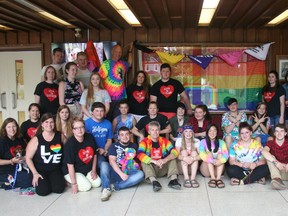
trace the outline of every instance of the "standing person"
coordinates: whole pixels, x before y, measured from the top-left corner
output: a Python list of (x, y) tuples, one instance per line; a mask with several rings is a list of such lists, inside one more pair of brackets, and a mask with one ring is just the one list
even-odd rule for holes
[(132, 64), (132, 53), (133, 43), (131, 43), (130, 46), (128, 58), (128, 62), (121, 60), (122, 54), (122, 47), (119, 45), (115, 45), (112, 49), (112, 54), (111, 59), (105, 60), (102, 64), (99, 70), (99, 73), (101, 77), (104, 81), (104, 87), (108, 92), (112, 100), (111, 105), (110, 111), (107, 116), (110, 121), (112, 121), (115, 117), (119, 115), (119, 110), (117, 110), (118, 103), (121, 99), (126, 98), (126, 90), (124, 81), (125, 75), (128, 71), (129, 68)]
[[(31, 187), (31, 177), (27, 171), (23, 169), (19, 172), (16, 170), (23, 161), (23, 157), (20, 158), (16, 156), (16, 148), (24, 152), (26, 147), (26, 143), (21, 137), (21, 133), (18, 124), (15, 119), (11, 118), (6, 118), (1, 126), (0, 135), (0, 183), (9, 183), (11, 188), (16, 187), (26, 188)], [(9, 180), (14, 180), (14, 182), (9, 182), (8, 177), (9, 175), (13, 178)], [(14, 179), (15, 177), (16, 175), (16, 179)]]
[(285, 104), (285, 91), (283, 87), (281, 85), (279, 81), (279, 76), (277, 72), (275, 71), (270, 71), (268, 75), (268, 83), (263, 87), (262, 92), (263, 102), (265, 102), (267, 106), (267, 114), (270, 118), (271, 123), (271, 127), (274, 131), (275, 124), (276, 126), (278, 123), (282, 124), (286, 123), (284, 122)]
[(137, 122), (144, 116), (148, 114), (148, 111), (147, 113), (150, 97), (150, 95), (151, 87), (148, 80), (147, 74), (143, 71), (138, 71), (138, 73), (137, 73), (134, 81), (131, 85), (127, 87), (127, 96), (128, 102), (130, 109), (130, 113), (132, 113), (135, 118), (136, 118)]
[(264, 146), (265, 146), (267, 141), (269, 137), (269, 130), (271, 127), (270, 118), (266, 115), (267, 113), (267, 105), (263, 102), (261, 102), (257, 104), (255, 113), (249, 117), (248, 122), (252, 127), (253, 131), (252, 137), (254, 138)]
[(71, 184), (71, 191), (74, 195), (79, 191), (89, 191), (93, 187), (98, 187), (101, 185), (101, 181), (96, 172), (97, 160), (97, 146), (95, 141), (92, 135), (85, 132), (85, 124), (83, 120), (79, 118), (74, 118), (72, 125), (73, 129), (73, 136), (70, 137), (64, 147), (64, 153), (63, 166), (62, 168), (65, 180)]
[(257, 182), (265, 185), (265, 176), (267, 176), (269, 172), (268, 166), (266, 165), (266, 161), (262, 154), (262, 150), (263, 148), (259, 142), (252, 138), (252, 134), (253, 128), (246, 122), (241, 122), (239, 126), (240, 139), (232, 144), (229, 150), (229, 160), (230, 166), (227, 167), (227, 173), (231, 180), (231, 185), (239, 185), (252, 183)]
[(100, 177), (109, 175), (108, 151), (112, 143), (113, 134), (111, 122), (104, 118), (105, 114), (105, 105), (100, 102), (94, 102), (91, 109), (92, 111), (92, 118), (90, 118), (85, 121), (85, 125), (86, 131), (92, 134), (95, 140), (98, 147), (97, 164), (98, 168), (100, 168)]
[(162, 187), (156, 177), (162, 177), (166, 175), (170, 180), (168, 186), (172, 188), (177, 190), (181, 189), (181, 184), (178, 183), (177, 177), (179, 173), (178, 171), (176, 158), (178, 157), (178, 152), (173, 146), (171, 142), (167, 139), (159, 136), (160, 132), (160, 125), (157, 121), (153, 121), (149, 123), (148, 128), (149, 136), (142, 140), (139, 144), (137, 156), (140, 161), (141, 161), (141, 165), (145, 175), (145, 179), (150, 181), (153, 186), (153, 191), (155, 192), (159, 191)]
[(38, 125), (39, 125), (40, 113), (40, 107), (38, 103), (31, 103), (28, 108), (29, 115), (29, 119), (25, 121), (22, 123), (20, 128), (21, 130), (21, 132), (26, 143), (28, 143), (32, 137), (34, 137), (36, 133)]
[(57, 193), (62, 193), (65, 188), (65, 182), (63, 174), (61, 170), (62, 164), (62, 156), (63, 146), (61, 140), (61, 134), (57, 132), (55, 127), (53, 115), (51, 113), (47, 113), (42, 116), (37, 131), (36, 136), (32, 138), (28, 144), (26, 151), (26, 160), (29, 167), (33, 175), (32, 185), (36, 188), (36, 193), (41, 196), (46, 196), (52, 192)]
[(174, 147), (177, 139), (181, 137), (183, 130), (183, 128), (182, 127), (188, 123), (189, 119), (189, 118), (186, 114), (186, 109), (185, 105), (181, 102), (179, 102), (178, 101), (177, 106), (176, 116), (175, 116), (170, 119), (169, 118), (170, 127), (171, 125), (170, 139)]
[(92, 114), (91, 107), (94, 102), (100, 102), (104, 104), (105, 106), (105, 114), (109, 113), (110, 107), (111, 99), (106, 89), (104, 89), (102, 79), (98, 73), (92, 73), (90, 77), (90, 82), (88, 87), (89, 88), (84, 90), (81, 96), (80, 102), (83, 114), (84, 114), (83, 119), (86, 120), (91, 117), (92, 117)]
[[(130, 129), (128, 130), (132, 130), (136, 123), (136, 119), (134, 117), (131, 113), (127, 113), (129, 112), (129, 107), (128, 103), (126, 99), (124, 99), (119, 102), (119, 109), (121, 114), (115, 118), (113, 119), (112, 126), (113, 131), (114, 135), (114, 140), (118, 141), (118, 131), (121, 127), (125, 126), (126, 127)], [(133, 140), (134, 139), (130, 140), (133, 141)]]
[[(178, 159), (181, 165), (181, 166), (183, 173), (184, 178), (184, 182), (183, 186), (189, 188), (195, 188), (199, 187), (199, 184), (197, 180), (196, 181), (196, 176), (198, 168), (200, 158), (199, 153), (199, 148), (200, 140), (194, 137), (194, 134), (193, 129), (191, 125), (185, 125), (184, 127), (183, 125), (183, 130), (182, 137), (177, 139), (175, 146), (179, 154)], [(189, 171), (190, 169), (191, 177), (189, 177), (189, 176)]]
[(240, 122), (245, 122), (247, 121), (247, 117), (245, 113), (241, 111), (238, 111), (238, 102), (236, 98), (230, 98), (228, 101), (228, 109), (230, 110), (222, 115), (222, 120), (221, 125), (223, 132), (223, 138), (226, 144), (228, 149), (230, 148), (231, 144), (239, 139), (239, 126)]
[(208, 186), (212, 188), (224, 188), (225, 186), (224, 182), (221, 179), (221, 175), (223, 174), (224, 170), (225, 163), (227, 162), (229, 155), (227, 147), (225, 142), (217, 137), (218, 132), (218, 128), (215, 124), (211, 124), (207, 127), (206, 131), (206, 135), (205, 139), (202, 139), (200, 145), (199, 152), (200, 150), (200, 157), (203, 161), (200, 167), (200, 171), (203, 176), (206, 177), (210, 177), (210, 181), (208, 182)]
[(68, 138), (73, 134), (72, 131), (72, 118), (69, 107), (66, 105), (62, 105), (58, 108), (56, 118), (56, 128), (61, 134), (61, 139), (63, 143), (64, 144), (65, 144)]
[(206, 130), (209, 124), (211, 124), (211, 118), (210, 114), (206, 105), (197, 105), (195, 108), (194, 114), (195, 115), (190, 117), (190, 124), (192, 125), (195, 135), (195, 137), (201, 140), (205, 138), (206, 136)]
[(176, 115), (177, 107), (177, 100), (179, 94), (181, 98), (184, 102), (186, 106), (188, 115), (192, 115), (192, 108), (188, 97), (184, 87), (183, 86), (179, 81), (171, 78), (171, 67), (169, 64), (165, 63), (161, 65), (160, 70), (161, 79), (154, 84), (151, 89), (150, 101), (157, 101), (157, 102), (159, 106), (159, 112), (164, 115), (169, 119)]
[(83, 92), (84, 88), (83, 83), (80, 81), (76, 80), (77, 69), (77, 65), (73, 62), (68, 62), (65, 67), (65, 73), (67, 74), (67, 78), (59, 83), (59, 104), (62, 105), (67, 105), (69, 108), (74, 117), (82, 117), (82, 113), (80, 104), (79, 104), (82, 92)]
[(279, 124), (275, 126), (275, 130), (274, 133), (275, 139), (273, 140), (268, 141), (262, 152), (263, 155), (267, 162), (271, 176), (272, 181), (271, 182), (272, 188), (278, 190), (282, 190), (287, 189), (287, 187), (283, 182), (283, 180), (288, 180), (288, 140), (286, 137), (287, 133), (287, 129), (286, 129), (284, 124)]
[(130, 142), (130, 133), (129, 128), (125, 127), (121, 127), (118, 131), (119, 142), (113, 143), (109, 149), (109, 158), (110, 170), (108, 175), (102, 176), (102, 188), (103, 188), (101, 196), (101, 201), (107, 201), (110, 197), (112, 193), (111, 192), (110, 183), (112, 183), (116, 191), (118, 191), (138, 184), (143, 181), (144, 177), (144, 173), (140, 170), (138, 170), (139, 164), (135, 165), (129, 169), (124, 169), (125, 164), (121, 163), (127, 154), (131, 154), (128, 152), (135, 152), (135, 157), (137, 150), (137, 145)]
[(82, 51), (77, 53), (77, 60), (76, 58), (77, 66), (77, 74), (76, 79), (82, 82), (84, 86), (85, 89), (88, 88), (89, 82), (90, 84), (90, 79), (91, 73), (87, 67), (88, 63), (87, 56), (85, 52)]
[[(163, 136), (165, 136), (171, 132), (171, 128), (168, 120), (166, 116), (163, 115), (158, 113), (158, 106), (156, 102), (155, 101), (151, 101), (150, 103), (149, 101), (148, 111), (148, 115), (141, 118), (133, 128), (131, 132), (136, 136), (139, 137), (139, 141), (143, 140), (146, 135), (147, 137), (148, 133), (148, 124), (152, 121), (157, 121), (160, 125), (160, 131), (159, 133)], [(141, 130), (144, 130), (144, 136), (143, 133), (142, 134), (143, 131)]]
[(284, 88), (285, 92), (285, 120), (284, 118), (286, 127), (287, 129), (288, 123), (288, 73), (286, 73), (285, 76), (285, 81), (284, 79), (285, 83), (281, 86)]
[(51, 65), (47, 65), (42, 68), (40, 74), (41, 72), (41, 81), (45, 81), (44, 72), (45, 74), (46, 69), (48, 66), (52, 66), (55, 69), (56, 73), (55, 78), (55, 82), (59, 83), (59, 82), (64, 80), (64, 74), (62, 60), (63, 62), (63, 50), (59, 47), (53, 49), (52, 58), (52, 63)]
[(59, 107), (58, 88), (58, 84), (54, 83), (54, 81), (56, 77), (56, 71), (54, 67), (52, 66), (48, 66), (45, 71), (44, 74), (44, 81), (38, 84), (35, 89), (34, 93), (35, 99), (35, 103), (36, 103), (40, 104), (41, 108), (41, 114), (43, 114), (49, 112), (53, 114), (54, 115), (56, 115), (58, 107)]

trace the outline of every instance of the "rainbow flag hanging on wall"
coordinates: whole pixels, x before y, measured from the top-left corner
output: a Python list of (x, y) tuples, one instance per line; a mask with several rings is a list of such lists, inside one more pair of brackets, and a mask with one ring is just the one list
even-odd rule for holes
[[(226, 110), (226, 103), (230, 97), (235, 97), (238, 101), (240, 110), (241, 109), (255, 110), (256, 104), (262, 99), (261, 90), (266, 82), (266, 62), (257, 59), (245, 53), (243, 53), (235, 66), (231, 66), (219, 58), (214, 58), (206, 69), (201, 68), (199, 65), (191, 61), (188, 57), (184, 58), (178, 63), (172, 67), (172, 77), (179, 80), (183, 84), (192, 105), (205, 104), (211, 109)], [(206, 55), (211, 54), (220, 55), (224, 53), (231, 52), (242, 51), (245, 47), (231, 47), (226, 48), (220, 47), (205, 47), (200, 49), (199, 47), (170, 47), (174, 52), (183, 53), (187, 55)], [(149, 74), (151, 84), (153, 84), (160, 79), (160, 69), (161, 61), (159, 57), (156, 53), (142, 53), (142, 62), (143, 70)], [(163, 49), (162, 47), (153, 48), (154, 50)]]

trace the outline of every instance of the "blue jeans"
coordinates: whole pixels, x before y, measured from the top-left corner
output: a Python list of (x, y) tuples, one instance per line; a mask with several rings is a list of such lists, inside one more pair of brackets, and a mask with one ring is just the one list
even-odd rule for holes
[(273, 130), (274, 133), (274, 129), (277, 124), (279, 124), (280, 115), (276, 115), (274, 116), (268, 116), (270, 117), (271, 127)]
[(101, 155), (98, 155), (97, 160), (98, 160), (97, 163), (98, 168), (100, 168), (100, 175), (102, 183), (102, 188), (110, 188), (110, 182), (108, 182), (110, 174), (110, 168), (109, 163), (107, 159), (108, 158)]

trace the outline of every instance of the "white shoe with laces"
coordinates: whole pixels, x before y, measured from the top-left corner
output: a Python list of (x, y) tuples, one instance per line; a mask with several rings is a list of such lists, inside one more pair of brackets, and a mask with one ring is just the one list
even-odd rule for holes
[(102, 190), (101, 197), (101, 201), (108, 201), (112, 194), (111, 190), (109, 189), (111, 188), (105, 188)]

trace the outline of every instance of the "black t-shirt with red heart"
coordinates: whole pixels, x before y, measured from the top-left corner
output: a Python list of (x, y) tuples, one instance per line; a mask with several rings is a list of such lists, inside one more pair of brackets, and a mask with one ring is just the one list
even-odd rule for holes
[(152, 87), (151, 90), (151, 95), (156, 96), (157, 98), (157, 102), (159, 110), (159, 112), (172, 112), (176, 113), (177, 109), (177, 103), (178, 95), (180, 95), (185, 89), (181, 83), (177, 80), (173, 79), (170, 78), (167, 82), (163, 82), (162, 80), (157, 81)]
[(45, 80), (37, 85), (35, 91), (34, 90), (34, 95), (38, 95), (40, 97), (41, 113), (42, 114), (49, 112), (55, 115), (57, 114), (57, 109), (59, 108), (58, 89), (58, 85), (55, 83), (47, 83)]
[[(129, 107), (129, 112), (133, 114), (140, 115), (146, 115), (148, 114), (148, 110), (149, 97), (147, 98), (145, 98), (146, 93), (143, 87), (144, 86), (139, 86), (134, 84), (129, 86), (128, 86), (126, 90)], [(150, 91), (150, 89), (147, 90)], [(149, 95), (149, 92), (148, 93)]]
[(279, 86), (276, 90), (275, 92), (266, 91), (265, 92), (263, 87), (262, 94), (263, 98), (265, 103), (266, 103), (267, 107), (267, 115), (270, 117), (278, 115), (280, 115), (280, 97), (284, 95), (285, 98), (285, 91), (283, 87), (281, 86)]
[(97, 154), (97, 150), (98, 148), (94, 138), (91, 134), (87, 133), (85, 133), (83, 142), (78, 142), (76, 138), (72, 135), (65, 144), (64, 147), (64, 154), (63, 165), (62, 170), (64, 175), (68, 174), (68, 169), (67, 164), (73, 164), (74, 166), (75, 172), (81, 173), (86, 176), (88, 172), (92, 170), (93, 159), (95, 154)]
[(39, 124), (39, 120), (36, 122), (32, 122), (29, 118), (28, 120), (22, 123), (20, 128), (24, 139), (26, 142), (27, 143), (29, 142), (31, 138), (33, 138), (36, 134), (37, 128)]

